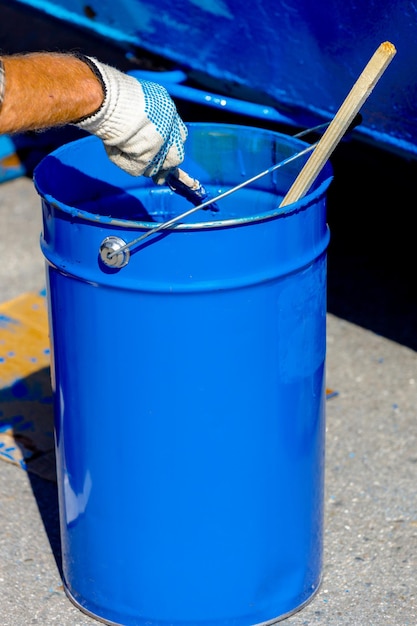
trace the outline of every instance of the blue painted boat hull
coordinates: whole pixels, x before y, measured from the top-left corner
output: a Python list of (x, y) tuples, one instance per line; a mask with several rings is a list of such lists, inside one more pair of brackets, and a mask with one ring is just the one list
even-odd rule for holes
[(70, 24), (95, 32), (125, 48), (128, 53), (140, 49), (161, 55), (179, 66), (187, 75), (215, 93), (221, 93), (227, 109), (227, 97), (261, 104), (283, 121), (303, 127), (332, 118), (356, 79), (380, 43), (389, 40), (397, 47), (397, 55), (363, 108), (364, 121), (357, 131), (358, 137), (374, 143), (383, 148), (413, 156), (417, 155), (416, 71), (417, 61), (416, 14), (408, 0), (389, 1), (369, 0), (359, 3), (336, 0), (321, 4), (302, 0), (255, 0), (243, 8), (241, 0), (186, 1), (173, 3), (167, 0), (160, 0), (156, 10), (154, 0), (90, 0), (88, 6), (80, 0), (16, 0), (16, 4), (30, 6)]

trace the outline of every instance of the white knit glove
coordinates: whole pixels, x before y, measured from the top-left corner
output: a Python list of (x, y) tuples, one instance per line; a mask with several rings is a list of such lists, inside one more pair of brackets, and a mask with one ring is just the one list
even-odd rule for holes
[(139, 80), (103, 63), (92, 57), (87, 57), (87, 61), (93, 64), (104, 84), (105, 94), (103, 104), (96, 113), (74, 124), (102, 139), (109, 158), (122, 169), (135, 176), (143, 175), (152, 178), (158, 184), (164, 184), (167, 175), (184, 160), (184, 143), (187, 137), (187, 129), (178, 114), (174, 103), (163, 86), (146, 80)]

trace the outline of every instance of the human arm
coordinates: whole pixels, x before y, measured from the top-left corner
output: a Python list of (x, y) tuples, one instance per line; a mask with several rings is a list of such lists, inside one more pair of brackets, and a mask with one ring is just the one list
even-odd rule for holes
[(187, 134), (185, 126), (179, 117), (173, 102), (164, 88), (158, 84), (147, 81), (140, 81), (92, 58), (56, 53), (32, 53), (28, 54), (0, 57), (4, 66), (4, 96), (0, 114), (0, 133), (15, 133), (30, 130), (39, 130), (67, 124), (74, 124), (102, 139), (110, 159), (123, 169), (134, 175), (152, 176), (155, 182), (163, 183), (170, 172), (175, 171), (184, 158), (184, 144)]
[(103, 90), (100, 82), (85, 62), (70, 54), (50, 53), (33, 53), (21, 55), (2, 56), (4, 71), (4, 97), (0, 112), (0, 134), (11, 134), (34, 130), (41, 130), (71, 123), (97, 111), (103, 102)]

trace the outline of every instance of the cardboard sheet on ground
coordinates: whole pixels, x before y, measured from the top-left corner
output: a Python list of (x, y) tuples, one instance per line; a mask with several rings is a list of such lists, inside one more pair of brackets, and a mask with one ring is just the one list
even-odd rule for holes
[(50, 480), (55, 480), (55, 467), (53, 423), (52, 392), (50, 378), (50, 356), (46, 299), (43, 293), (26, 293), (0, 306), (0, 458), (20, 466)]

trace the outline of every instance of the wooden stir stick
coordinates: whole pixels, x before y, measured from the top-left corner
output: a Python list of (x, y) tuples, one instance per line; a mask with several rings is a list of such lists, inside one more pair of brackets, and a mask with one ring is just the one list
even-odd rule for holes
[(348, 128), (396, 53), (395, 45), (387, 41), (379, 46), (367, 64), (312, 153), (282, 201), (280, 207), (286, 206), (299, 200), (306, 194)]

